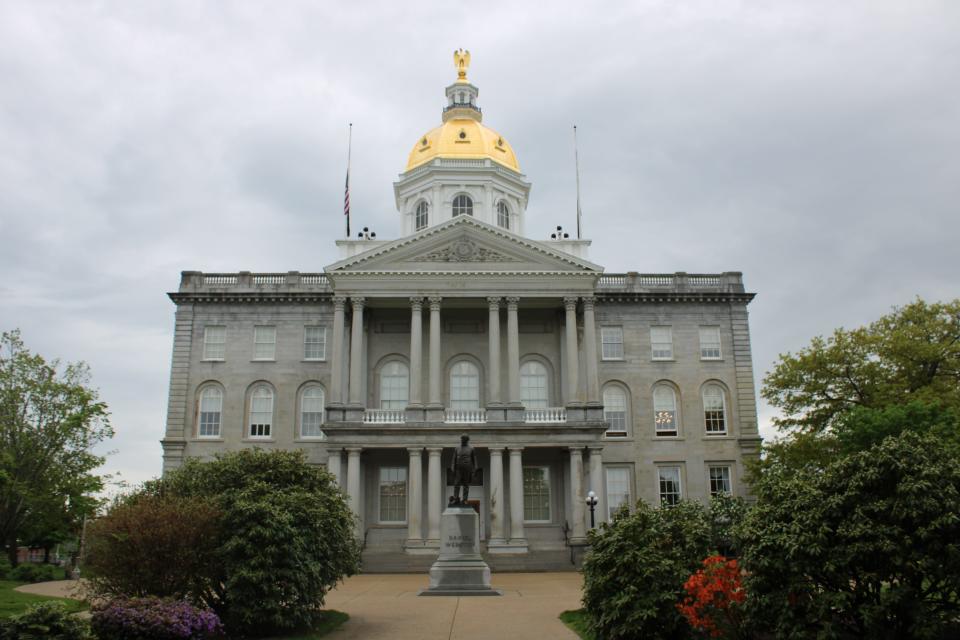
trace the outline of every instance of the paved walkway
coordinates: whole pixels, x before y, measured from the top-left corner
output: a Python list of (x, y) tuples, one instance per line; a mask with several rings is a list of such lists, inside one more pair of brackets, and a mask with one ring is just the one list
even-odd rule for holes
[[(325, 606), (347, 612), (350, 620), (329, 636), (333, 640), (359, 639), (370, 640), (452, 640), (516, 638), (557, 640), (577, 638), (557, 617), (563, 610), (580, 608), (582, 579), (579, 573), (493, 573), (492, 585), (503, 592), (502, 597), (417, 597), (417, 592), (429, 584), (425, 574), (365, 574), (350, 578), (328, 594)], [(63, 597), (76, 597), (77, 582), (59, 581), (21, 586), (18, 590), (36, 594)]]

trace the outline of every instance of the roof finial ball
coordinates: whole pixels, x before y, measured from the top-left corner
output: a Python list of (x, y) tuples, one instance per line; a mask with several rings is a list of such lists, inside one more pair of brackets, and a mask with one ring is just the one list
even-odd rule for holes
[(454, 62), (458, 72), (458, 82), (467, 82), (467, 70), (470, 64), (470, 54), (468, 50), (459, 49), (454, 52)]

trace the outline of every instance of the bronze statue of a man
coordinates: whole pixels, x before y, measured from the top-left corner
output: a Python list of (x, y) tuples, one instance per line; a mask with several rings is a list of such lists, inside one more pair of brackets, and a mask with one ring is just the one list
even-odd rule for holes
[[(475, 472), (478, 467), (476, 454), (473, 448), (469, 443), (469, 438), (468, 434), (462, 434), (460, 445), (454, 451), (450, 467), (453, 476), (454, 492), (452, 505), (465, 505), (468, 499), (470, 485)], [(460, 494), (461, 486), (463, 490), (463, 496), (461, 501)]]

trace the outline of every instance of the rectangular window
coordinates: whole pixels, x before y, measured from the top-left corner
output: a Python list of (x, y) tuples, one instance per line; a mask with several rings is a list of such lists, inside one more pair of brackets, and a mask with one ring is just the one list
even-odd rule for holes
[(731, 475), (729, 466), (724, 465), (722, 466), (710, 466), (708, 471), (709, 475), (710, 496), (725, 495), (732, 495)]
[(276, 335), (276, 326), (254, 326), (254, 360), (275, 360)]
[(407, 469), (403, 467), (381, 467), (379, 482), (379, 522), (384, 523), (402, 523), (406, 521), (407, 486)]
[(678, 504), (682, 496), (680, 473), (680, 467), (676, 466), (664, 466), (657, 469), (658, 474), (659, 492), (660, 501), (661, 505), (672, 506)]
[(601, 327), (602, 360), (620, 360), (624, 358), (623, 337), (623, 332), (622, 327)]
[(672, 329), (670, 326), (662, 327), (651, 327), (651, 336), (652, 360), (673, 360)]
[(699, 331), (700, 339), (700, 356), (701, 360), (721, 360), (720, 327), (700, 327)]
[(523, 467), (524, 512), (524, 522), (551, 522), (550, 503), (551, 501), (549, 467)]
[(630, 470), (626, 467), (608, 467), (606, 470), (606, 485), (608, 517), (612, 517), (619, 509), (623, 505), (631, 505), (630, 476)]
[(304, 360), (325, 360), (326, 335), (326, 328), (323, 326), (305, 326), (304, 335)]
[(203, 360), (223, 360), (225, 355), (225, 326), (219, 325), (205, 326), (204, 334)]

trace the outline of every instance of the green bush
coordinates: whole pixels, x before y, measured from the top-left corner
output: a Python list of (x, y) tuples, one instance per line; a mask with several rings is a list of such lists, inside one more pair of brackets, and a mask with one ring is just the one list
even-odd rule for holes
[(759, 629), (783, 638), (922, 638), (957, 637), (960, 600), (960, 466), (936, 436), (906, 432), (896, 437), (890, 437), (862, 452), (841, 457), (817, 474), (796, 473), (786, 466), (768, 467), (754, 485), (758, 501), (741, 527), (749, 616)]
[(610, 524), (590, 532), (591, 551), (586, 556), (583, 567), (584, 581), (583, 604), (589, 618), (592, 631), (599, 637), (611, 640), (622, 638), (682, 638), (690, 634), (690, 628), (675, 606), (682, 600), (684, 582), (698, 569), (702, 560), (711, 549), (711, 516), (703, 506), (695, 502), (683, 501), (674, 507), (653, 508), (640, 501), (632, 514), (622, 509)]
[(5, 621), (0, 621), (0, 640), (93, 640), (88, 621), (69, 613), (62, 604), (55, 602), (46, 602), (34, 605), (24, 612)]
[[(321, 620), (324, 596), (337, 582), (359, 570), (359, 546), (354, 537), (354, 517), (333, 477), (322, 467), (307, 464), (302, 452), (244, 450), (222, 455), (210, 463), (189, 459), (184, 466), (114, 508), (109, 516), (123, 514), (130, 516), (124, 529), (103, 528), (99, 540), (91, 546), (100, 559), (94, 563), (94, 587), (109, 595), (187, 595), (195, 603), (215, 610), (231, 637), (273, 633), (313, 626)], [(159, 537), (163, 544), (151, 547), (145, 543), (150, 537), (141, 533), (137, 548), (130, 545), (137, 523), (130, 505), (202, 500), (216, 509), (216, 531), (200, 541), (192, 528), (178, 545), (174, 527)], [(147, 566), (151, 575), (137, 582), (132, 575), (141, 568), (136, 559), (150, 553), (157, 555)], [(186, 557), (193, 568), (189, 571), (162, 568)], [(105, 559), (113, 551), (126, 557), (118, 563)], [(186, 548), (186, 540), (204, 550)]]
[(64, 570), (54, 565), (46, 564), (37, 564), (25, 562), (18, 565), (7, 573), (10, 579), (14, 581), (34, 583), (51, 581), (64, 579)]
[(212, 598), (213, 580), (216, 571), (220, 511), (207, 498), (190, 498), (144, 493), (130, 496), (114, 505), (105, 516), (89, 523), (87, 530), (84, 569), (92, 590), (102, 597), (139, 597), (154, 596), (178, 599), (187, 598), (197, 603)]

